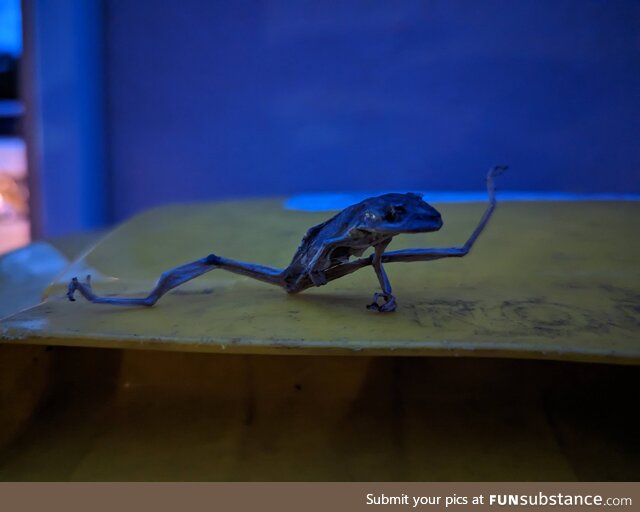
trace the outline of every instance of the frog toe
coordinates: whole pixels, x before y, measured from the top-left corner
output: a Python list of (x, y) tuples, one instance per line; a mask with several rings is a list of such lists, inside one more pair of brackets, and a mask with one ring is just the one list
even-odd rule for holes
[[(391, 294), (387, 294), (375, 292), (373, 298), (373, 302), (365, 307), (369, 310), (381, 312), (394, 312), (397, 308), (397, 303), (395, 297)], [(378, 299), (383, 298), (385, 302), (381, 304), (378, 304)]]

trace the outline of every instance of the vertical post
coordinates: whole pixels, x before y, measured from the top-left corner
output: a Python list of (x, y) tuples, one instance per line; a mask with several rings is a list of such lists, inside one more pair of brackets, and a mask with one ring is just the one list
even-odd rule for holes
[(22, 76), (24, 100), (26, 108), (25, 132), (28, 148), (28, 162), (30, 179), (33, 237), (52, 236), (101, 227), (108, 222), (108, 193), (107, 188), (104, 113), (102, 0), (23, 0), (24, 59)]

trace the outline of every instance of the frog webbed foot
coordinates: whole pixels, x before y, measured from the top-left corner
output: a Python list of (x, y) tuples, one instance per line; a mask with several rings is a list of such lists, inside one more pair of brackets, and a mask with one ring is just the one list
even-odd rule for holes
[(76, 291), (78, 291), (86, 298), (90, 300), (94, 295), (91, 285), (91, 276), (87, 275), (85, 283), (81, 283), (77, 278), (78, 277), (73, 277), (68, 286), (66, 297), (71, 301), (75, 301), (76, 300), (74, 296)]
[[(367, 305), (367, 309), (376, 311), (381, 312), (392, 312), (396, 310), (397, 306), (396, 300), (394, 294), (388, 294), (376, 292), (373, 297), (373, 301), (371, 304)], [(378, 304), (378, 299), (383, 298), (385, 302)]]

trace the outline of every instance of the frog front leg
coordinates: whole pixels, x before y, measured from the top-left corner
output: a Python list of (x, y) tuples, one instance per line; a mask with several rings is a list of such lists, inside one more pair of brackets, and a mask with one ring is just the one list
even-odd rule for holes
[[(373, 302), (366, 306), (367, 309), (382, 312), (392, 312), (396, 310), (397, 304), (395, 297), (392, 293), (392, 288), (388, 277), (382, 263), (382, 257), (386, 248), (391, 241), (390, 239), (385, 242), (376, 246), (372, 261), (373, 266), (379, 281), (383, 293), (375, 292), (373, 298)], [(381, 297), (385, 301), (381, 304), (377, 303)]]

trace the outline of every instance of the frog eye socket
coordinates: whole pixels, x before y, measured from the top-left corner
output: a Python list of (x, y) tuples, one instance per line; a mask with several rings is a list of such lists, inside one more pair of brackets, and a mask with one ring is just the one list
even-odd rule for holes
[(383, 217), (385, 221), (390, 222), (397, 222), (401, 220), (405, 217), (406, 213), (406, 208), (402, 205), (392, 205), (386, 209), (384, 217)]

